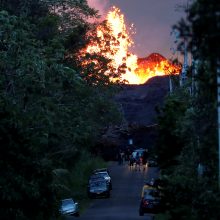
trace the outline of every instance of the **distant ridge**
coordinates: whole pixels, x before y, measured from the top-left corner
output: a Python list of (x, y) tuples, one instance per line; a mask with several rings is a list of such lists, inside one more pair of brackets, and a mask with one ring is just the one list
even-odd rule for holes
[(152, 63), (157, 64), (158, 62), (158, 64), (162, 61), (168, 60), (165, 58), (165, 57), (158, 53), (153, 53), (148, 56), (144, 58), (138, 58), (138, 65), (145, 64), (143, 65), (151, 64), (152, 66)]

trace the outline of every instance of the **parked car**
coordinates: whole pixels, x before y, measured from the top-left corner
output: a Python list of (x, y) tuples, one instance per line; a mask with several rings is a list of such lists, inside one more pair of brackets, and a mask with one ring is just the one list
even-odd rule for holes
[(91, 198), (104, 197), (109, 198), (110, 196), (110, 189), (105, 180), (94, 180), (90, 182), (88, 186), (88, 197)]
[(139, 210), (139, 215), (142, 216), (145, 214), (143, 213), (154, 213), (152, 214), (159, 213), (161, 210), (161, 200), (160, 195), (158, 190), (154, 188), (149, 187), (144, 190), (143, 195), (141, 199)]
[(73, 215), (77, 217), (79, 216), (79, 206), (78, 202), (74, 201), (72, 198), (69, 198), (61, 200), (60, 209), (60, 211), (59, 209), (61, 215)]
[(111, 178), (109, 174), (109, 171), (105, 168), (101, 168), (103, 169), (97, 169), (93, 171), (93, 175), (97, 175), (101, 176), (107, 181), (107, 185), (108, 185), (110, 190), (112, 190), (112, 182)]

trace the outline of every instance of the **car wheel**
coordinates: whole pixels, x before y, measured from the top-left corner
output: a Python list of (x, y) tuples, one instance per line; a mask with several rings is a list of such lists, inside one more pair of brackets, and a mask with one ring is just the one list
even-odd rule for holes
[(75, 212), (75, 217), (79, 217), (80, 215), (78, 211), (76, 214)]

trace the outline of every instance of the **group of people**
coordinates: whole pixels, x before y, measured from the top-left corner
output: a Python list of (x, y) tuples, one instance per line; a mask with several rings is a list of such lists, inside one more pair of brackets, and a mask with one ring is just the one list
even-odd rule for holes
[(143, 172), (146, 168), (147, 160), (148, 156), (148, 152), (149, 151), (145, 150), (142, 152), (135, 152), (135, 154), (131, 151), (126, 152), (122, 150), (121, 149), (118, 153), (118, 164), (120, 165), (124, 164), (125, 161), (129, 161), (129, 164), (130, 168), (134, 168), (136, 170), (143, 170)]
[(134, 170), (139, 170), (139, 171), (143, 170), (143, 172), (146, 168), (148, 154), (146, 149), (143, 153), (141, 153), (137, 152), (135, 156), (132, 154), (130, 155), (129, 162), (130, 168), (134, 167), (136, 169)]

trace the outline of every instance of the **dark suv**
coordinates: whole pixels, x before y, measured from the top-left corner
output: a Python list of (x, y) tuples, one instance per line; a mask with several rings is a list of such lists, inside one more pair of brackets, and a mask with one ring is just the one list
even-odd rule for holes
[(89, 198), (93, 198), (102, 197), (109, 198), (110, 196), (110, 190), (109, 186), (108, 186), (106, 181), (102, 179), (99, 179), (95, 180), (91, 180), (88, 186), (88, 192), (87, 190), (88, 196)]
[(93, 171), (93, 175), (91, 176), (96, 175), (102, 176), (105, 180), (106, 180), (107, 184), (108, 185), (110, 190), (112, 190), (112, 181), (111, 177), (109, 173), (109, 170), (106, 168), (100, 168), (102, 169), (97, 169)]

